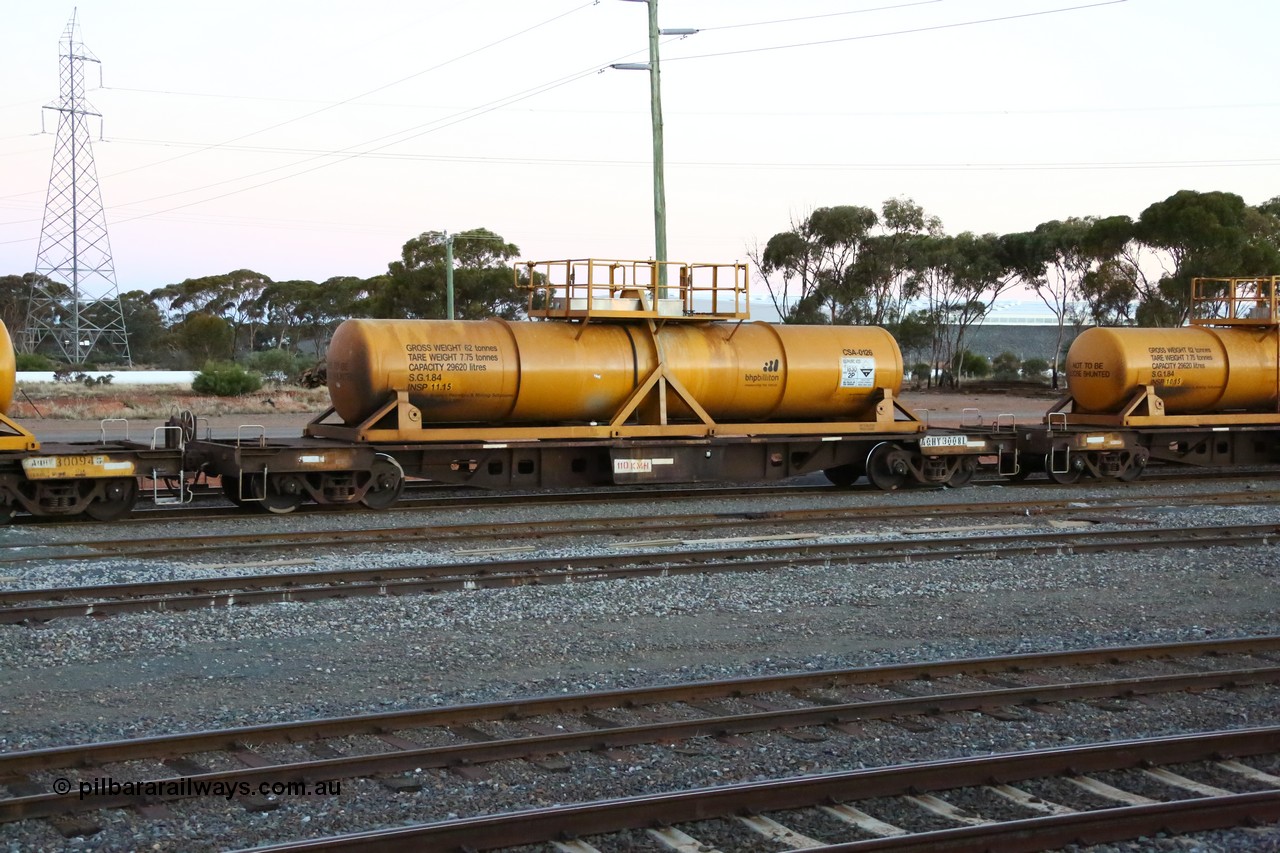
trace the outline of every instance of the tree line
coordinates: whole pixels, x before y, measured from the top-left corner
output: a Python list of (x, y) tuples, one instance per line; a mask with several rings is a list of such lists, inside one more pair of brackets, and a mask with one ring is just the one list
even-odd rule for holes
[(1136, 220), (1127, 216), (1079, 217), (1044, 222), (1031, 231), (1006, 234), (946, 234), (939, 219), (908, 198), (886, 200), (879, 211), (855, 205), (819, 208), (749, 253), (783, 322), (882, 325), (894, 332), (909, 362), (919, 359), (957, 376), (964, 357), (966, 333), (990, 313), (998, 298), (1021, 286), (1038, 295), (1057, 320), (1056, 351), (1033, 355), (1047, 357), (1055, 388), (1067, 327), (1087, 323), (1102, 325), (1178, 326), (1188, 321), (1190, 283), (1194, 277), (1265, 276), (1280, 273), (1280, 196), (1255, 207), (1233, 193), (1183, 190), (1146, 208)]
[[(1149, 206), (1140, 216), (1079, 217), (1045, 222), (1030, 231), (1007, 234), (946, 233), (939, 219), (908, 198), (889, 199), (876, 209), (853, 205), (818, 208), (748, 253), (755, 269), (755, 287), (763, 284), (784, 323), (881, 324), (897, 337), (908, 363), (922, 363), (957, 375), (964, 361), (966, 334), (988, 314), (999, 298), (1022, 286), (1038, 295), (1058, 321), (1058, 346), (1054, 353), (1021, 353), (1021, 357), (1047, 357), (1055, 383), (1066, 329), (1074, 324), (1173, 326), (1187, 322), (1190, 279), (1199, 276), (1258, 276), (1280, 273), (1280, 196), (1255, 207), (1232, 193), (1185, 191)], [(442, 318), (445, 314), (445, 236), (432, 231), (410, 239), (385, 273), (369, 278), (339, 276), (322, 281), (277, 281), (248, 269), (184, 280), (152, 291), (124, 291), (120, 299), (135, 364), (175, 369), (198, 369), (210, 362), (234, 360), (263, 372), (293, 374), (321, 359), (334, 328), (347, 317)], [(478, 228), (452, 235), (456, 316), (463, 319), (523, 317), (528, 300), (511, 269), (520, 249), (488, 229)], [(34, 274), (0, 276), (0, 317), (20, 343)]]
[[(337, 276), (318, 283), (305, 280), (276, 281), (248, 268), (185, 280), (150, 291), (135, 290), (122, 293), (120, 299), (134, 364), (171, 369), (200, 369), (212, 362), (236, 361), (265, 373), (295, 374), (322, 358), (331, 335), (341, 321), (350, 317), (442, 318), (446, 313), (445, 236), (431, 231), (410, 239), (385, 273), (369, 278)], [(519, 248), (488, 229), (478, 228), (452, 235), (456, 316), (462, 320), (496, 316), (517, 320), (524, 312), (528, 295), (514, 283), (511, 263), (519, 254)], [(0, 277), (0, 315), (17, 344), (21, 343), (34, 273)], [(42, 284), (56, 293), (67, 288), (44, 279)]]

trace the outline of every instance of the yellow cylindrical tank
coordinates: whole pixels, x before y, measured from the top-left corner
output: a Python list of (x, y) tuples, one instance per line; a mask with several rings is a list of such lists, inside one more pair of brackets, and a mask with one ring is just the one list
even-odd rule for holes
[(1134, 395), (1140, 385), (1151, 385), (1164, 402), (1166, 414), (1197, 414), (1237, 410), (1274, 413), (1277, 409), (1277, 329), (1273, 327), (1191, 327), (1160, 329), (1096, 327), (1085, 331), (1072, 343), (1067, 356), (1067, 382), (1078, 412), (1117, 413)]
[(16, 358), (12, 340), (6, 326), (0, 321), (0, 414), (8, 414), (16, 386)]
[[(353, 319), (339, 326), (329, 347), (327, 364), (330, 398), (338, 415), (348, 424), (358, 423), (386, 402), (392, 391), (406, 391), (426, 423), (561, 423), (608, 422), (660, 363), (690, 394), (716, 421), (848, 419), (869, 406), (874, 389), (900, 390), (903, 368), (900, 350), (890, 333), (876, 327), (770, 325), (763, 323), (667, 323), (653, 336), (642, 324), (480, 321), (421, 321)], [(670, 417), (689, 418), (693, 413), (672, 393), (667, 394)]]

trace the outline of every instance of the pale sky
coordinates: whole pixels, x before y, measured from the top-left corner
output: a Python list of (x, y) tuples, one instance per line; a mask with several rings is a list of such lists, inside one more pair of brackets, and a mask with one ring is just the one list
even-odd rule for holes
[[(147, 289), (247, 267), (278, 280), (377, 275), (421, 231), (487, 227), (520, 247), (523, 259), (650, 258), (654, 250), (648, 73), (600, 68), (647, 59), (647, 6), (623, 0), (256, 0), (197, 4), (162, 0), (80, 0), (77, 6), (0, 0), (0, 276), (33, 270), (55, 138), (59, 72), (59, 41), (74, 8), (84, 45), (101, 61), (103, 88), (89, 65), (89, 101), (104, 116), (104, 140), (93, 144), (120, 290)], [(696, 35), (661, 39), (669, 258), (701, 262), (746, 261), (747, 251), (817, 207), (909, 197), (941, 219), (948, 233), (1021, 231), (1058, 217), (1138, 213), (1180, 189), (1232, 191), (1253, 205), (1280, 194), (1280, 108), (1273, 49), (1280, 4), (1264, 0), (659, 0), (661, 27), (701, 29)]]

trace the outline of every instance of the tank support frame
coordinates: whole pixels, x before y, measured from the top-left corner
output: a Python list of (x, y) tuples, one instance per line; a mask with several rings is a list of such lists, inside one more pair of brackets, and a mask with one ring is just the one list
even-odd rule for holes
[(40, 443), (32, 433), (28, 431), (4, 414), (0, 414), (0, 450), (7, 451), (34, 451), (40, 449)]
[(1147, 427), (1156, 426), (1252, 425), (1257, 424), (1280, 425), (1280, 413), (1208, 413), (1193, 415), (1166, 415), (1163, 399), (1158, 395), (1154, 386), (1144, 384), (1139, 386), (1131, 398), (1118, 413), (1112, 414), (1074, 411), (1075, 400), (1070, 394), (1062, 398), (1046, 413), (1045, 421), (1051, 428), (1056, 425)]
[[(646, 395), (644, 383), (611, 422), (560, 426), (537, 426), (467, 425), (437, 426), (426, 424), (421, 410), (410, 403), (406, 391), (394, 391), (380, 408), (358, 424), (325, 423), (337, 413), (331, 406), (307, 424), (305, 434), (309, 437), (373, 443), (424, 442), (481, 442), (647, 438), (699, 438), (732, 435), (831, 435), (876, 433), (909, 435), (923, 432), (927, 427), (924, 421), (900, 403), (890, 389), (878, 389), (871, 397), (863, 419), (853, 420), (772, 423), (717, 423), (702, 411), (699, 422), (663, 423), (622, 423), (638, 407)], [(649, 394), (664, 379), (655, 372), (646, 382)], [(664, 378), (681, 397), (683, 389), (671, 376)]]

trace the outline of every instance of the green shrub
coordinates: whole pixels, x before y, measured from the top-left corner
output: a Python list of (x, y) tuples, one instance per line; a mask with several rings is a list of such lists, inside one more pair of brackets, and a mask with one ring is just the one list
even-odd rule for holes
[(54, 371), (58, 365), (46, 356), (38, 353), (16, 353), (16, 370), (21, 371)]
[(295, 354), (283, 349), (275, 348), (252, 353), (246, 360), (248, 367), (261, 375), (266, 380), (277, 383), (295, 381), (304, 367), (309, 365), (310, 359), (301, 359)]
[(995, 379), (1003, 381), (1010, 381), (1018, 379), (1022, 363), (1017, 355), (1006, 350), (993, 358), (991, 364)]
[(192, 388), (196, 393), (223, 397), (238, 396), (260, 390), (262, 383), (260, 376), (232, 363), (220, 362), (212, 362), (205, 365), (204, 369), (193, 379)]
[(1043, 374), (1050, 370), (1050, 362), (1044, 358), (1034, 357), (1024, 361), (1021, 368), (1023, 376), (1028, 379), (1039, 381), (1043, 379)]
[(983, 378), (991, 374), (991, 362), (987, 357), (966, 350), (955, 357), (954, 362), (961, 375), (976, 378)]
[(927, 381), (930, 377), (932, 370), (931, 364), (923, 362), (918, 362), (911, 366), (911, 376), (917, 381)]

